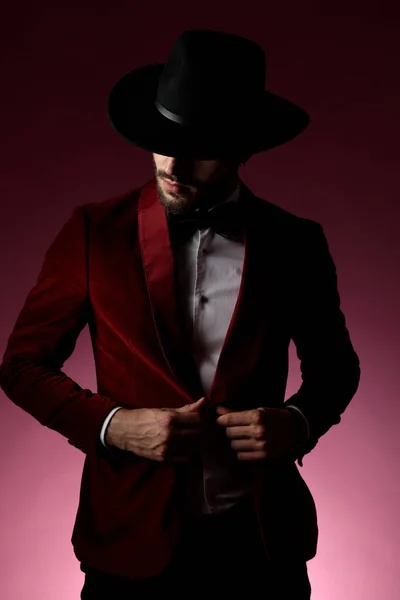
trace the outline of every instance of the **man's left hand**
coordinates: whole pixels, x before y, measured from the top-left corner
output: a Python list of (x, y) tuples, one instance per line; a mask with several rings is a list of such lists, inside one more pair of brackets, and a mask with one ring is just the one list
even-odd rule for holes
[(226, 435), (232, 439), (231, 444), (232, 449), (236, 451), (238, 460), (249, 461), (264, 461), (288, 456), (296, 446), (296, 427), (293, 414), (288, 409), (274, 408), (260, 408), (242, 411), (234, 411), (218, 405), (216, 412), (218, 416), (216, 423), (220, 426), (226, 427)]

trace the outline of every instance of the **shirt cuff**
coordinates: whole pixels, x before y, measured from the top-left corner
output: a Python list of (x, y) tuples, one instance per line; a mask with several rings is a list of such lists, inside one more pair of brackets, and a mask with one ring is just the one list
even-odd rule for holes
[(104, 446), (108, 448), (108, 446), (105, 442), (105, 435), (107, 427), (113, 416), (119, 409), (124, 408), (119, 406), (118, 406), (111, 410), (111, 411), (106, 418), (102, 426), (100, 434), (100, 438), (101, 442)]

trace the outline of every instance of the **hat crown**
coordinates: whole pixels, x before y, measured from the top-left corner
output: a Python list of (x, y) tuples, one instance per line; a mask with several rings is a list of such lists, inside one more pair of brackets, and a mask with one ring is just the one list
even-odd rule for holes
[(108, 100), (108, 112), (111, 125), (125, 140), (139, 147), (161, 155), (210, 160), (223, 157), (234, 158), (257, 153), (287, 142), (295, 137), (308, 126), (309, 118), (307, 112), (299, 106), (265, 89), (265, 51), (252, 40), (233, 34), (212, 30), (195, 29), (183, 32), (174, 44), (166, 61), (141, 66), (125, 74), (113, 87)]
[(155, 104), (159, 110), (167, 112), (169, 117), (182, 124), (208, 122), (212, 120), (229, 119), (236, 111), (249, 109), (262, 98), (265, 88), (265, 54), (261, 47), (251, 40), (233, 34), (209, 30), (190, 30), (184, 32), (176, 41), (162, 71), (158, 84)]

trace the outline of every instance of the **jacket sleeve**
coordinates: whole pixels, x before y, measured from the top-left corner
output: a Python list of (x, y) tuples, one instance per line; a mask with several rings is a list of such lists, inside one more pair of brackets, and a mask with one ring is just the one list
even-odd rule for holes
[(47, 249), (35, 284), (28, 294), (10, 335), (0, 368), (0, 386), (11, 401), (31, 415), (41, 424), (68, 438), (69, 443), (86, 453), (101, 448), (100, 433), (104, 420), (117, 403), (108, 397), (82, 388), (61, 370), (65, 362), (73, 352), (78, 337), (87, 322), (90, 308), (87, 283), (87, 216), (84, 206), (77, 206)]
[(360, 368), (359, 359), (354, 349), (347, 329), (344, 315), (341, 309), (336, 270), (322, 226), (318, 223), (310, 220), (304, 220), (304, 230), (296, 252), (296, 269), (293, 278), (294, 284), (291, 294), (290, 326), (291, 334), (300, 363), (302, 383), (298, 391), (285, 402), (285, 406), (294, 405), (302, 411), (309, 425), (309, 439), (297, 452), (296, 457), (302, 467), (302, 458), (317, 445), (319, 439), (334, 425), (340, 423), (342, 415), (358, 388), (360, 377)]

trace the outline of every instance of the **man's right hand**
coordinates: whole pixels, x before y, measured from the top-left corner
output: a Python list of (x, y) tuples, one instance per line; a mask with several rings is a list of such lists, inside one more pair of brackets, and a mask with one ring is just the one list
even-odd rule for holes
[(206, 421), (204, 417), (204, 410), (206, 406), (206, 398), (202, 397), (196, 402), (177, 409), (161, 408), (121, 409), (114, 414), (107, 428), (105, 442), (120, 449), (131, 452), (141, 457), (160, 462), (171, 460), (175, 462), (185, 462), (198, 455), (201, 448), (202, 436), (205, 430)]

